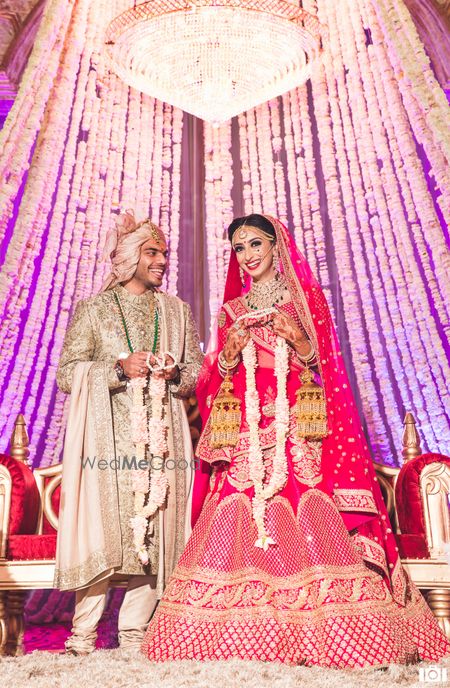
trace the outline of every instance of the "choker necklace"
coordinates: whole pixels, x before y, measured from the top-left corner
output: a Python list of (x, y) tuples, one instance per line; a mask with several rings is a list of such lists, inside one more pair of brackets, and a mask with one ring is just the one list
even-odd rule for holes
[(282, 302), (284, 293), (287, 287), (285, 278), (278, 271), (273, 278), (262, 283), (257, 282), (252, 284), (251, 288), (245, 298), (249, 309), (254, 310), (260, 310), (273, 307), (277, 304)]

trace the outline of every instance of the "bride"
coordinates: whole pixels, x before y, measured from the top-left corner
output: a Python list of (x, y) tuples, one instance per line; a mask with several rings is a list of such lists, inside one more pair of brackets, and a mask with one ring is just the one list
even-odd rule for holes
[(331, 318), (323, 293), (285, 227), (275, 218), (255, 214), (234, 220), (228, 229), (232, 248), (223, 306), (218, 317), (217, 330), (200, 377), (198, 396), (204, 426), (197, 450), (203, 470), (197, 474), (194, 499), (195, 527), (147, 631), (142, 650), (151, 660), (236, 658), (299, 664), (344, 667), (376, 666), (421, 660), (437, 660), (449, 652), (449, 646), (426, 603), (404, 573), (351, 392)]

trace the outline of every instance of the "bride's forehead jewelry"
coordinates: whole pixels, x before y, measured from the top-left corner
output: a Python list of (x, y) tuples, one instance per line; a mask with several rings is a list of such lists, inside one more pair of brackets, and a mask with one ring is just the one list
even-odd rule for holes
[(248, 237), (249, 230), (253, 232), (262, 238), (268, 239), (273, 242), (275, 237), (271, 235), (263, 230), (259, 228), (243, 224), (237, 228), (233, 234), (232, 239), (232, 245), (234, 246), (240, 239), (243, 240)]
[(232, 236), (232, 244), (234, 245), (236, 237), (240, 239), (244, 239), (246, 238), (248, 234), (245, 224), (246, 218), (244, 218), (244, 220), (242, 224), (235, 230)]

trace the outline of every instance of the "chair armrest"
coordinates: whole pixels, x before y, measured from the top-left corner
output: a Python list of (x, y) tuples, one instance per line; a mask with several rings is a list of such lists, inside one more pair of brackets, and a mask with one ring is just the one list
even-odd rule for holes
[(40, 497), (40, 506), (37, 529), (37, 534), (43, 534), (43, 527), (45, 517), (53, 529), (57, 532), (58, 526), (58, 515), (55, 511), (52, 501), (53, 494), (57, 488), (61, 483), (62, 477), (62, 464), (55, 464), (47, 467), (36, 469), (34, 475), (39, 493)]
[(374, 466), (377, 478), (386, 507), (393, 530), (396, 534), (398, 530), (398, 522), (396, 510), (396, 498), (395, 493), (396, 483), (400, 470), (400, 468), (388, 466), (374, 462)]

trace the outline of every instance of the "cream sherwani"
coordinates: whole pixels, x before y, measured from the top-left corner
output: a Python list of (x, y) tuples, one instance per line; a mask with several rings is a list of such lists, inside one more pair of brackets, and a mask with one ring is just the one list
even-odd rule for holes
[[(136, 581), (141, 581), (155, 601), (160, 594), (183, 549), (189, 531), (191, 490), (193, 479), (193, 455), (188, 423), (182, 398), (193, 393), (203, 357), (190, 308), (179, 299), (163, 293), (133, 295), (120, 285), (79, 303), (65, 338), (57, 376), (59, 388), (71, 395), (63, 462), (63, 477), (56, 563), (55, 586), (61, 589), (77, 589), (78, 608), (74, 618), (74, 636), (77, 632), (77, 612), (81, 636), (92, 644), (96, 624), (103, 608), (108, 579), (115, 572), (136, 576), (125, 598), (123, 607), (150, 609), (154, 604), (139, 603), (136, 597)], [(124, 327), (113, 291), (118, 294), (134, 351), (150, 351), (155, 340), (159, 351), (170, 351), (179, 360), (180, 376), (176, 382), (169, 382), (165, 403), (165, 411), (168, 422), (168, 467), (169, 491), (166, 506), (153, 517), (146, 541), (150, 564), (144, 568), (135, 553), (129, 518), (133, 516), (132, 463), (134, 446), (131, 440), (130, 425), (131, 395), (126, 385), (117, 378), (114, 365), (122, 352), (129, 353)], [(159, 337), (155, 338), (154, 298), (159, 316)], [(150, 412), (151, 400), (147, 394), (146, 402)], [(136, 625), (145, 628), (142, 617)], [(132, 626), (128, 617), (124, 626)]]

